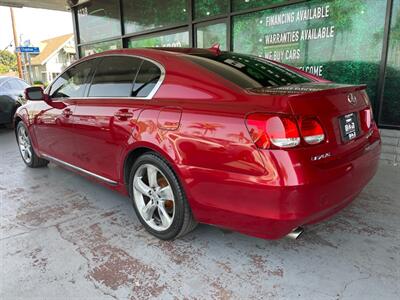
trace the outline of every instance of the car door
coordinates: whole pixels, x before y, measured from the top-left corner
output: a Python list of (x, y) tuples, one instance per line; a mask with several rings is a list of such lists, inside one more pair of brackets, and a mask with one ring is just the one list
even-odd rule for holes
[(121, 156), (129, 139), (136, 120), (146, 100), (133, 97), (133, 85), (139, 69), (143, 62), (141, 58), (129, 56), (106, 56), (101, 59), (97, 67), (87, 94), (86, 98), (75, 102), (74, 120), (76, 136), (79, 147), (77, 148), (78, 166), (99, 176), (114, 181), (119, 179), (118, 172), (120, 168)]
[(33, 102), (32, 107), (36, 115), (34, 122), (34, 130), (38, 147), (41, 154), (54, 158), (73, 165), (77, 163), (76, 149), (79, 145), (76, 144), (73, 132), (73, 125), (72, 118), (75, 108), (75, 102), (84, 96), (92, 75), (95, 64), (95, 60), (89, 60), (81, 63), (70, 68), (61, 75), (54, 81), (49, 90), (50, 101)]

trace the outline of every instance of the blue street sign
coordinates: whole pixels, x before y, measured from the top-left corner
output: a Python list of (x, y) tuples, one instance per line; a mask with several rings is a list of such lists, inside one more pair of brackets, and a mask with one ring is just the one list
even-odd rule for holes
[(40, 53), (39, 47), (16, 47), (15, 51), (17, 52), (26, 53)]

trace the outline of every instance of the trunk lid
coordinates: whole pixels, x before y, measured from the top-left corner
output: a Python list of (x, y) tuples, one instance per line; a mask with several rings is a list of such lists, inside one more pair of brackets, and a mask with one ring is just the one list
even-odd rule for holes
[[(369, 107), (369, 100), (365, 90), (367, 85), (349, 85), (321, 82), (306, 83), (275, 87), (270, 87), (254, 89), (249, 90), (249, 92), (263, 96), (286, 96), (287, 103), (294, 116), (299, 119), (309, 117), (313, 117), (318, 119), (322, 125), (326, 135), (326, 142), (321, 145), (324, 149), (343, 155), (361, 146), (367, 139), (361, 138), (369, 133), (367, 131), (363, 131), (362, 126), (363, 110)], [(351, 132), (345, 130), (345, 127), (352, 126), (353, 123), (356, 127), (356, 136), (345, 136)]]

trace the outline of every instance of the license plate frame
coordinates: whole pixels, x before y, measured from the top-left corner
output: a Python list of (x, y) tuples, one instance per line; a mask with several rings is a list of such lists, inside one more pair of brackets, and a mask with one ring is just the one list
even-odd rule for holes
[(357, 112), (353, 112), (339, 117), (339, 122), (342, 140), (344, 142), (349, 142), (352, 140), (356, 139), (360, 134), (359, 118)]

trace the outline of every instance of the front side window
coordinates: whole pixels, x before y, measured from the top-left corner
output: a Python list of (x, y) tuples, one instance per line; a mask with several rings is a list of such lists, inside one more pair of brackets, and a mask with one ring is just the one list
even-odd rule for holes
[(132, 93), (132, 97), (147, 97), (153, 90), (160, 79), (161, 75), (161, 71), (158, 66), (151, 62), (146, 60), (144, 60), (141, 66), (138, 74), (135, 81)]
[(245, 89), (249, 88), (272, 87), (309, 82), (311, 81), (310, 79), (276, 64), (260, 58), (252, 56), (226, 52), (222, 52), (220, 55), (212, 54), (196, 54), (186, 57), (192, 62), (203, 67)]
[(95, 64), (94, 60), (90, 60), (81, 63), (69, 69), (60, 76), (53, 84), (51, 88), (50, 93), (51, 98), (75, 98), (84, 97), (87, 86), (92, 72), (92, 68)]
[(107, 57), (103, 58), (96, 70), (89, 92), (89, 97), (132, 97), (132, 89), (135, 78), (142, 61), (141, 59), (133, 57), (116, 56), (114, 57)]

